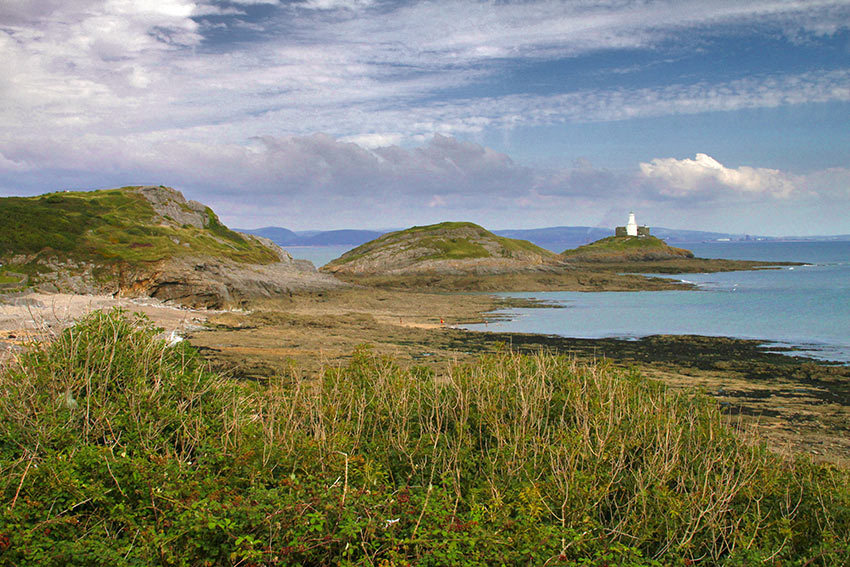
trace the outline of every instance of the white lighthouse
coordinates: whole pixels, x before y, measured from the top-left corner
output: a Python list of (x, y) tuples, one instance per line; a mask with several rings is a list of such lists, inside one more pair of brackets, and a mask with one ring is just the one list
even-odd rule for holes
[(630, 211), (628, 221), (626, 225), (626, 234), (629, 236), (638, 236), (638, 226), (636, 222), (635, 215), (632, 211), (631, 213)]
[(619, 237), (646, 237), (650, 236), (650, 231), (648, 226), (639, 226), (636, 221), (634, 213), (630, 211), (627, 224), (624, 226), (615, 227), (615, 235)]

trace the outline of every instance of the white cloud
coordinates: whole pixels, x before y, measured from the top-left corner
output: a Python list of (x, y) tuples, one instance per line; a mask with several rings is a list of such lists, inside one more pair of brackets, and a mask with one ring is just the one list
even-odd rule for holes
[[(846, 1), (722, 0), (588, 0), (580, 2), (474, 2), (441, 0), (401, 3), (337, 0), (280, 3), (276, 0), (32, 0), (0, 4), (0, 173), (6, 187), (25, 185), (48, 190), (70, 185), (90, 187), (148, 181), (182, 185), (221, 199), (268, 199), (270, 206), (296, 210), (299, 200), (351, 212), (357, 199), (398, 207), (434, 203), (440, 211), (522, 206), (556, 216), (558, 207), (576, 208), (578, 200), (628, 199), (633, 174), (584, 166), (545, 172), (523, 166), (491, 148), (459, 140), (517, 127), (591, 122), (828, 102), (850, 102), (850, 70), (818, 70), (707, 82), (695, 80), (647, 87), (585, 87), (579, 80), (557, 95), (526, 92), (502, 96), (476, 96), (476, 83), (496, 77), (506, 61), (523, 64), (623, 48), (653, 48), (692, 31), (765, 25), (802, 41), (814, 34), (829, 35), (848, 28), (850, 6)], [(706, 198), (714, 192), (789, 197), (827, 191), (828, 187), (789, 174), (755, 167), (717, 168), (651, 161), (644, 198), (683, 196)], [(262, 18), (251, 19), (259, 4), (266, 4)], [(445, 98), (447, 92), (465, 92), (467, 98)]]
[[(0, 141), (0, 194), (38, 193), (67, 188), (103, 188), (131, 184), (168, 184), (213, 207), (230, 226), (247, 227), (274, 225), (297, 229), (357, 227), (368, 228), (397, 227), (451, 220), (469, 220), (493, 228), (569, 225), (613, 225), (629, 210), (640, 211), (642, 221), (656, 226), (770, 233), (792, 226), (800, 234), (841, 232), (844, 228), (826, 228), (824, 218), (834, 227), (845, 227), (846, 219), (835, 211), (850, 209), (850, 169), (835, 168), (798, 175), (766, 168), (725, 166), (703, 154), (691, 159), (660, 158), (625, 171), (612, 171), (581, 160), (563, 169), (531, 168), (514, 162), (510, 157), (485, 146), (439, 135), (416, 147), (386, 146), (370, 148), (322, 134), (256, 138), (248, 145), (168, 141), (152, 144), (145, 139), (86, 136), (79, 139), (31, 139), (9, 151)], [(769, 210), (778, 218), (795, 219), (793, 225), (763, 228), (752, 225)], [(65, 153), (55, 154), (55, 146), (66, 146)]]
[(799, 191), (799, 179), (789, 174), (773, 169), (742, 166), (734, 169), (726, 167), (713, 158), (703, 153), (697, 153), (694, 159), (657, 158), (648, 163), (640, 163), (640, 171), (645, 178), (655, 184), (660, 194), (675, 197), (691, 197), (695, 195), (702, 195), (712, 199), (735, 193), (739, 196), (789, 198), (795, 191)]
[(336, 10), (340, 9), (351, 10), (367, 7), (373, 4), (373, 0), (306, 0), (298, 6), (308, 9), (323, 10)]

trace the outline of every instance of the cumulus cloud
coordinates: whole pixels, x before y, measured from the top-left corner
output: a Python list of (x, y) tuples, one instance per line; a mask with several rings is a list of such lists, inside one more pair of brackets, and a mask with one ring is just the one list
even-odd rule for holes
[(648, 163), (640, 163), (639, 167), (643, 177), (653, 183), (661, 194), (672, 197), (692, 197), (696, 195), (708, 198), (715, 198), (729, 195), (788, 198), (798, 189), (799, 180), (794, 176), (775, 169), (742, 166), (737, 168), (728, 168), (707, 154), (697, 153), (694, 159), (657, 158)]

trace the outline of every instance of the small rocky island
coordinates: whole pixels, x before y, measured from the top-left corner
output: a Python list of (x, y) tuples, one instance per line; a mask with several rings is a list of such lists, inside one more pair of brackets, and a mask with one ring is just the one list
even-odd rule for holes
[(660, 239), (648, 235), (646, 236), (614, 236), (605, 238), (577, 248), (564, 251), (561, 255), (566, 261), (581, 262), (615, 263), (630, 262), (651, 262), (678, 259), (694, 259), (694, 254), (689, 250), (670, 246)]
[(526, 241), (501, 237), (475, 224), (467, 222), (449, 222), (412, 228), (387, 234), (360, 246), (322, 267), (322, 271), (348, 282), (381, 288), (450, 291), (608, 291), (685, 289), (689, 286), (673, 280), (639, 275), (650, 273), (666, 274), (744, 270), (766, 267), (768, 263), (695, 258), (689, 250), (672, 247), (650, 234), (648, 227), (637, 227), (631, 214), (629, 225), (618, 228), (617, 234), (557, 255)]
[(557, 255), (527, 241), (501, 237), (471, 222), (444, 222), (438, 224), (414, 227), (386, 234), (352, 250), (323, 267), (322, 271), (339, 275), (370, 275), (381, 274), (390, 275), (433, 274), (456, 275), (476, 273), (481, 274), (492, 274), (521, 271), (559, 263)]

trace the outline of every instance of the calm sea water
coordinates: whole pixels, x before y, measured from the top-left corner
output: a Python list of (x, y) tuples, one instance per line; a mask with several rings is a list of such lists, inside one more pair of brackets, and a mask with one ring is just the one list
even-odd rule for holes
[(288, 246), (284, 248), (296, 259), (305, 259), (310, 261), (318, 268), (341, 256), (345, 252), (355, 247), (354, 246), (338, 245), (333, 246)]
[[(484, 325), (470, 325), (468, 329), (551, 334), (587, 338), (619, 337), (634, 338), (656, 334), (693, 334), (754, 339), (781, 346), (791, 346), (807, 356), (850, 363), (850, 242), (757, 242), (707, 243), (684, 245), (699, 257), (804, 262), (805, 266), (772, 270), (680, 275), (675, 278), (698, 284), (699, 291), (621, 292), (543, 292), (502, 294), (514, 297), (531, 297), (550, 301), (564, 308), (513, 309), (500, 312), (509, 319)], [(288, 249), (295, 257), (308, 259), (320, 266), (339, 256), (351, 247), (293, 247)]]
[[(745, 242), (741, 243), (706, 243), (685, 246), (701, 257), (806, 262), (806, 266), (773, 270), (681, 275), (676, 278), (698, 284), (699, 291), (621, 292), (581, 292), (511, 293), (504, 296), (531, 297), (550, 301), (564, 308), (513, 309), (502, 312), (509, 320), (490, 323), (486, 330), (551, 334), (573, 337), (594, 338), (612, 337), (633, 338), (656, 334), (692, 334), (757, 339), (769, 344), (794, 347), (803, 355), (850, 364), (850, 242)], [(470, 329), (485, 330), (484, 325), (471, 325)]]

